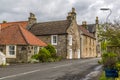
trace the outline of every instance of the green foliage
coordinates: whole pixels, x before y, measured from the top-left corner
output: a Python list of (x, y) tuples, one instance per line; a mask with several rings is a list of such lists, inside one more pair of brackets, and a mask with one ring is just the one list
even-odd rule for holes
[(51, 56), (51, 57), (55, 57), (56, 55), (56, 51), (54, 47), (55, 46), (53, 46), (50, 44), (47, 45), (49, 46), (44, 47), (50, 52)]
[(43, 48), (39, 51), (38, 55), (39, 53), (39, 60), (42, 62), (47, 62), (48, 60), (51, 56), (50, 52), (45, 48)]
[(111, 53), (106, 52), (106, 54), (105, 52), (102, 56), (102, 61), (104, 68), (116, 68), (117, 58), (117, 54), (111, 52)]
[(98, 63), (101, 64), (102, 64), (102, 60), (98, 60)]
[(30, 58), (38, 60), (40, 55), (39, 54), (35, 54)]
[(106, 51), (107, 43), (106, 41), (102, 41), (101, 43), (101, 47), (102, 51)]
[(120, 62), (118, 62), (116, 63), (116, 67), (120, 72)]
[[(105, 24), (101, 25), (101, 27), (99, 31), (100, 39), (101, 41), (106, 40), (109, 46), (110, 45), (114, 45), (119, 46), (120, 44), (120, 36), (119, 38), (120, 34), (120, 23), (113, 23), (115, 24), (110, 23), (106, 25), (107, 24)], [(106, 26), (106, 31), (104, 28)]]
[(53, 46), (49, 44), (47, 44), (49, 45), (45, 47), (40, 50), (38, 54), (33, 55), (32, 58), (33, 59), (39, 60), (41, 62), (53, 62), (62, 60), (62, 57), (56, 55), (56, 51), (54, 47), (55, 46)]
[(99, 80), (115, 80), (113, 78), (109, 78), (105, 77), (105, 72), (102, 72), (101, 76), (100, 76)]

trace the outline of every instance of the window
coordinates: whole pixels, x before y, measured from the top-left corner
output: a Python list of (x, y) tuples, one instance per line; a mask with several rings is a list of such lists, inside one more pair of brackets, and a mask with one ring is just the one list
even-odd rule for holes
[(53, 45), (57, 45), (57, 35), (52, 35), (51, 38), (51, 44)]
[(15, 55), (15, 46), (9, 46), (9, 54), (11, 55)]
[(14, 45), (7, 45), (6, 48), (6, 56), (9, 58), (16, 58), (16, 46)]
[(72, 45), (72, 35), (68, 35), (68, 41), (69, 45)]
[(34, 54), (37, 54), (39, 51), (39, 47), (35, 46), (34, 49)]
[(90, 39), (90, 43), (89, 43), (91, 46), (91, 37)]

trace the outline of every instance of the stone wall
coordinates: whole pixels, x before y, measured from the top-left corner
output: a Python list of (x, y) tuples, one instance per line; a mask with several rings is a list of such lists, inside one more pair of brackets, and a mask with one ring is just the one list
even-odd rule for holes
[[(67, 54), (67, 45), (66, 47), (67, 43), (67, 35), (56, 35), (58, 36), (57, 39), (58, 37), (57, 45), (53, 45), (57, 51), (57, 55), (62, 56), (64, 58), (66, 58)], [(38, 38), (39, 38), (43, 41), (48, 44), (51, 44), (51, 35), (47, 35), (49, 36), (38, 36)]]
[[(72, 35), (72, 45), (67, 44), (67, 48), (68, 52), (67, 50), (68, 54), (67, 52), (68, 56), (67, 58), (69, 59), (70, 53), (69, 54), (69, 49), (72, 49), (72, 58), (75, 59), (79, 59), (81, 54), (80, 53), (80, 37), (79, 30), (77, 25), (76, 20), (73, 20), (70, 26), (67, 31), (68, 35)], [(68, 42), (69, 44), (69, 41)]]
[(7, 58), (7, 61), (8, 63), (11, 62), (9, 63), (13, 62), (11, 63), (15, 62), (13, 63), (18, 62), (27, 62), (27, 46), (22, 46), (24, 45), (20, 46), (21, 45), (17, 46), (16, 54), (16, 58)]
[[(5, 60), (9, 63), (10, 62), (27, 62), (31, 60), (31, 56), (34, 55), (34, 46), (29, 46), (21, 45), (17, 45), (16, 54), (16, 58), (8, 58)], [(4, 45), (0, 45), (0, 51), (4, 53), (6, 56), (6, 46)]]
[(82, 53), (81, 57), (84, 58), (96, 57), (97, 53), (96, 55), (96, 39), (83, 35), (82, 36), (82, 43), (81, 41), (82, 45), (81, 48), (82, 46)]

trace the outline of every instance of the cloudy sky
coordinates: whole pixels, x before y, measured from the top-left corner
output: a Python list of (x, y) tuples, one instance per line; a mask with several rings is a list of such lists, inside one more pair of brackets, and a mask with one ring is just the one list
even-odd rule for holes
[(0, 23), (4, 20), (9, 21), (7, 22), (18, 21), (23, 21), (27, 20), (30, 12), (32, 12), (36, 15), (38, 22), (50, 21), (57, 20), (62, 20), (66, 19), (67, 14), (71, 9), (73, 6), (76, 10), (77, 16), (77, 20), (80, 25), (82, 22), (83, 21), (87, 21), (89, 23), (94, 23), (96, 15), (97, 17), (98, 15), (100, 22), (104, 22), (106, 18), (106, 16), (111, 12), (109, 11), (101, 11), (100, 8), (105, 7), (110, 8), (112, 10), (112, 14), (110, 15), (109, 20), (112, 21), (114, 19), (119, 18), (120, 10), (119, 5), (120, 7), (120, 0), (0, 0)]

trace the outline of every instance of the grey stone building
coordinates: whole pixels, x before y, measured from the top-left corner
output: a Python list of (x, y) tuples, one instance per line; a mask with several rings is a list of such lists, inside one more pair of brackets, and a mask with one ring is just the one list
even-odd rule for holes
[(28, 28), (26, 28), (36, 36), (42, 40), (43, 41), (47, 43), (52, 44), (55, 48), (57, 52), (58, 55), (68, 59), (76, 59), (80, 58), (80, 39), (79, 28), (77, 24), (76, 17), (76, 13), (74, 8), (72, 8), (72, 11), (68, 13), (67, 19), (66, 20), (54, 21), (48, 22), (36, 23), (35, 24), (36, 20), (35, 16), (31, 16), (35, 14), (30, 15), (29, 20), (30, 22), (33, 22), (33, 24), (31, 23), (29, 26), (28, 24)]

